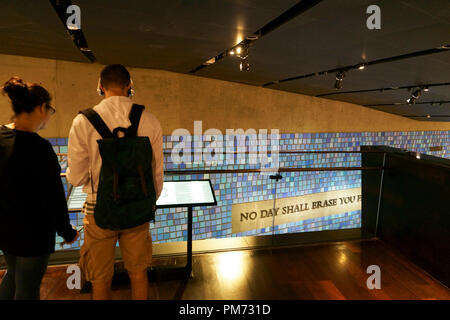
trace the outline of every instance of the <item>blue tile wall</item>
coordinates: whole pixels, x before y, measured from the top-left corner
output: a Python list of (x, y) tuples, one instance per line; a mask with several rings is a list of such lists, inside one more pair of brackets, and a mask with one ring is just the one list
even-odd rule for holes
[[(262, 235), (356, 228), (361, 227), (361, 212), (357, 211), (306, 220), (233, 234), (231, 226), (231, 210), (233, 204), (274, 199), (275, 187), (274, 182), (265, 175), (257, 173), (231, 173), (225, 174), (185, 175), (165, 176), (165, 180), (211, 179), (218, 203), (216, 207), (198, 207), (193, 214), (193, 240)], [(337, 133), (289, 133), (280, 135), (279, 150), (326, 151), (359, 151), (361, 145), (385, 145), (450, 159), (450, 131), (415, 131), (413, 132), (359, 132)], [(276, 186), (277, 198), (292, 197), (321, 192), (352, 188), (361, 186), (361, 171), (336, 171), (334, 172), (301, 172), (283, 173), (284, 178)], [(154, 243), (161, 243), (187, 240), (187, 210), (183, 208), (159, 209), (155, 221), (151, 226), (151, 232)], [(279, 154), (279, 167), (356, 167), (361, 165), (361, 156), (357, 154)], [(252, 164), (245, 154), (234, 155), (235, 164), (218, 164), (206, 167), (203, 163), (173, 164), (170, 154), (164, 154), (164, 170), (217, 169), (248, 169), (259, 168), (258, 164)], [(63, 138), (48, 139), (57, 153), (67, 153), (67, 139)], [(173, 147), (179, 143), (179, 137), (163, 136), (163, 147), (165, 152), (171, 152)], [(266, 145), (270, 148), (275, 135), (259, 135), (259, 145)], [(70, 217), (72, 224), (82, 226), (82, 215), (74, 212)], [(244, 136), (238, 136), (236, 141), (251, 147), (255, 147), (254, 141), (250, 141)], [(67, 157), (60, 154), (62, 172), (67, 168)], [(80, 239), (70, 247), (78, 249), (83, 242), (83, 232)], [(182, 137), (190, 143), (197, 143), (199, 137)], [(431, 146), (443, 146), (443, 151), (429, 152)], [(226, 145), (227, 150), (233, 150), (233, 145)], [(66, 187), (67, 183), (63, 177), (63, 182)], [(63, 241), (58, 237), (57, 242)]]

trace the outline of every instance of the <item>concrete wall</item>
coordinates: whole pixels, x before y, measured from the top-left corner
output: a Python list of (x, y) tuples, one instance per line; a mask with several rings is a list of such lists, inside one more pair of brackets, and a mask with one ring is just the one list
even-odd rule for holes
[[(209, 128), (218, 128), (225, 134), (225, 129), (279, 129), (280, 133), (325, 132), (392, 131), (450, 130), (450, 122), (422, 122), (378, 111), (352, 104), (247, 85), (152, 69), (130, 68), (136, 91), (134, 99), (137, 103), (143, 104), (161, 120), (164, 135), (170, 135), (176, 128), (186, 128), (193, 134), (194, 120), (203, 120), (203, 131)], [(102, 99), (95, 93), (99, 74), (103, 66), (99, 64), (90, 64), (6, 55), (0, 55), (0, 84), (16, 74), (26, 81), (41, 83), (53, 96), (53, 103), (57, 111), (48, 128), (40, 133), (43, 137), (67, 137), (72, 120), (79, 110), (95, 105)], [(8, 98), (0, 95), (0, 124), (8, 123), (12, 113)]]

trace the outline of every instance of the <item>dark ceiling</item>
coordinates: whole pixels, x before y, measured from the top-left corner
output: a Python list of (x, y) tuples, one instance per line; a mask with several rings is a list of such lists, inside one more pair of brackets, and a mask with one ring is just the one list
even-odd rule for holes
[[(327, 71), (450, 45), (450, 0), (386, 0), (382, 1), (350, 0), (160, 0), (71, 0), (81, 8), (81, 30), (96, 61), (104, 64), (117, 63), (135, 67), (154, 68), (243, 83), (275, 89), (349, 102), (423, 121), (450, 121), (450, 50), (369, 65), (364, 70), (352, 69), (346, 71), (342, 89), (334, 89), (336, 72), (315, 75), (291, 81), (278, 81), (289, 78)], [(51, 1), (0, 0), (0, 53), (50, 58), (86, 62), (90, 61), (77, 47), (61, 20), (69, 17), (59, 17)], [(225, 56), (211, 65), (203, 66), (204, 62), (225, 52), (293, 7), (312, 4), (265, 34), (249, 46), (250, 71), (239, 71), (239, 57)], [(369, 30), (366, 26), (367, 15), (366, 10), (369, 5), (378, 5), (381, 10), (381, 30)], [(406, 100), (418, 86), (430, 85), (430, 90), (423, 93), (414, 105), (407, 104)], [(70, 0), (54, 0), (53, 4), (66, 7)], [(394, 87), (408, 87), (399, 90)]]

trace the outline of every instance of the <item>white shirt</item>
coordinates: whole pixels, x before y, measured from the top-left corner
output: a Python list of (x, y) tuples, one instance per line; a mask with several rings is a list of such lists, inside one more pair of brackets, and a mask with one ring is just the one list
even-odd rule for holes
[[(68, 144), (68, 168), (66, 172), (68, 181), (74, 186), (84, 186), (83, 191), (88, 194), (87, 201), (95, 203), (101, 166), (102, 163), (97, 142), (101, 137), (84, 115), (78, 114), (74, 119), (70, 130)], [(142, 114), (138, 129), (138, 136), (148, 136), (151, 143), (153, 153), (152, 162), (153, 175), (155, 190), (158, 198), (161, 193), (163, 186), (163, 154), (162, 131), (161, 125), (154, 115), (149, 112), (146, 108)], [(103, 100), (93, 108), (100, 116), (109, 128), (111, 132), (118, 127), (128, 128), (131, 124), (128, 117), (133, 103), (132, 100), (124, 96), (112, 96)], [(91, 175), (94, 182), (92, 187)]]

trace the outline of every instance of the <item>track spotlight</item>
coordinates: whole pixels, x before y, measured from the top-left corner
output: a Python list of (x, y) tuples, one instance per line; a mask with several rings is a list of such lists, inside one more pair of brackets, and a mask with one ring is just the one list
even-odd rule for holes
[(248, 48), (246, 47), (242, 47), (238, 54), (238, 55), (240, 58), (245, 59), (248, 57)]
[(366, 65), (362, 64), (357, 68), (360, 70), (366, 69), (365, 68), (365, 66)]
[(420, 97), (421, 93), (421, 90), (419, 89), (415, 89), (417, 90), (413, 91), (412, 96), (408, 99), (406, 100), (408, 104), (415, 104), (416, 100)]
[(249, 71), (250, 69), (250, 65), (248, 61), (248, 44), (244, 42), (243, 42), (238, 45), (232, 49), (231, 48), (230, 54), (240, 58), (240, 71)]
[(336, 75), (336, 81), (334, 87), (338, 90), (342, 88), (342, 86), (343, 78), (345, 77), (345, 73), (341, 71), (339, 71)]
[(245, 58), (241, 60), (240, 65), (240, 71), (248, 71), (250, 70), (250, 66), (247, 58)]
[(230, 55), (234, 55), (239, 57), (244, 58), (248, 55), (248, 45), (247, 43), (243, 41), (231, 49), (229, 52)]
[(228, 55), (235, 56), (239, 58), (240, 58), (240, 71), (249, 71), (250, 69), (250, 65), (248, 61), (248, 55), (249, 55), (248, 51), (249, 47), (249, 43), (245, 41), (242, 41), (228, 51)]
[(429, 91), (429, 87), (427, 86), (426, 85), (423, 89), (424, 92), (428, 92)]

